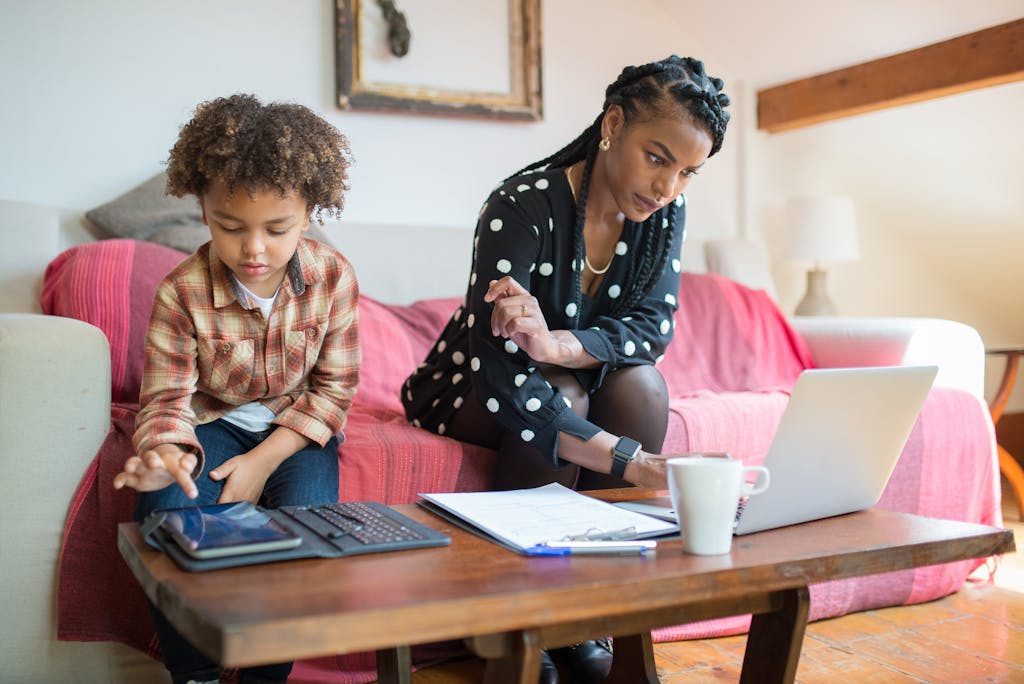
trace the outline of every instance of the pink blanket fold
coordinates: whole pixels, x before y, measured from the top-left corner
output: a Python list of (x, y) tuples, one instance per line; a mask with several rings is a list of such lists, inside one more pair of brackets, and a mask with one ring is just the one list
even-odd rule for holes
[(112, 486), (113, 478), (120, 470), (126, 458), (133, 453), (131, 439), (134, 429), (136, 407), (114, 404), (112, 410), (111, 428), (104, 443), (76, 491), (69, 513), (59, 565), (58, 594), (58, 638), (62, 640), (83, 641), (109, 640), (122, 642), (156, 658), (159, 652), (143, 592), (117, 549), (117, 525), (132, 520), (135, 498), (133, 492), (115, 491)]
[(763, 290), (754, 290), (717, 275), (684, 273), (681, 278), (678, 310), (674, 320), (676, 327), (673, 341), (659, 366), (668, 384), (671, 397), (682, 397), (697, 391), (728, 392), (774, 390), (791, 388), (800, 372), (814, 364), (805, 342), (792, 329), (779, 309)]

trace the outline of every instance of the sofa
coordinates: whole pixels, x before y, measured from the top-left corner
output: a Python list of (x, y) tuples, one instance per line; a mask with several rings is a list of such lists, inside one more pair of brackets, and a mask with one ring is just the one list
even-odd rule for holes
[[(0, 231), (9, 249), (0, 260), (0, 558), (7, 599), (0, 650), (6, 682), (165, 682), (142, 593), (116, 550), (116, 524), (131, 518), (134, 494), (112, 489), (110, 480), (130, 453), (145, 325), (156, 283), (185, 254), (150, 241), (127, 239), (94, 240), (76, 212), (0, 200)], [(1001, 526), (1000, 489), (993, 428), (983, 397), (983, 345), (976, 331), (962, 323), (932, 319), (786, 318), (766, 290), (743, 285), (743, 273), (683, 272), (674, 342), (660, 365), (672, 395), (665, 452), (727, 451), (753, 465), (763, 459), (797, 374), (810, 367), (936, 363), (941, 369), (879, 506), (930, 516)], [(330, 238), (351, 258), (363, 285), (360, 308), (363, 373), (339, 454), (341, 499), (409, 503), (421, 492), (470, 491), (488, 488), (494, 452), (415, 429), (404, 420), (398, 398), (399, 385), (421, 359), (459, 301), (463, 262), (441, 276), (448, 291), (436, 292), (437, 282), (416, 286), (417, 271), (383, 266), (396, 231), (333, 227)], [(984, 559), (812, 585), (810, 620), (862, 610), (931, 600), (956, 591)], [(348, 654), (297, 662), (292, 682), (363, 682), (375, 680), (373, 654)], [(700, 638), (745, 632), (749, 615), (658, 630), (655, 640)], [(468, 232), (424, 228), (402, 232), (402, 245), (411, 254), (437, 253), (438, 244), (468, 244)], [(451, 644), (413, 649), (418, 662), (425, 663), (459, 647)], [(408, 281), (397, 290), (393, 278)]]

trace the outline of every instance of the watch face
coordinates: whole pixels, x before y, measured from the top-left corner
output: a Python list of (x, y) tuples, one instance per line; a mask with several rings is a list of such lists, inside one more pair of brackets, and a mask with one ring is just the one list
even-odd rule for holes
[(611, 474), (620, 478), (624, 476), (625, 469), (628, 463), (635, 459), (641, 448), (641, 444), (635, 440), (623, 437), (618, 440), (613, 450), (613, 460), (611, 470)]
[(641, 444), (635, 440), (623, 437), (618, 442), (615, 447), (614, 452), (617, 457), (627, 460), (633, 460), (637, 455), (641, 448)]

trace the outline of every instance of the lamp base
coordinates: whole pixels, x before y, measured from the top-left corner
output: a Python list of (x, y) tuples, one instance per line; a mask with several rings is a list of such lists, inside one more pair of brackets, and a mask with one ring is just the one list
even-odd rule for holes
[(822, 269), (810, 269), (807, 274), (807, 292), (796, 308), (795, 316), (835, 315), (836, 310), (834, 305), (827, 295), (826, 278), (826, 271)]

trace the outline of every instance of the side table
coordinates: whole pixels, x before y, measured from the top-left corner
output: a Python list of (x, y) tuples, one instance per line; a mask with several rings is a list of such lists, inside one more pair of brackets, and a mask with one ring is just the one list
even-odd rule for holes
[[(1024, 355), (1024, 347), (988, 348), (985, 354), (1005, 356), (1006, 360), (1004, 371), (999, 387), (990, 404), (990, 412), (994, 424), (998, 424), (1008, 401), (1015, 382), (1021, 355)], [(1024, 470), (1015, 458), (1001, 445), (997, 444), (1000, 471), (1007, 479), (1010, 484), (1018, 509), (1018, 514), (1024, 520)]]

